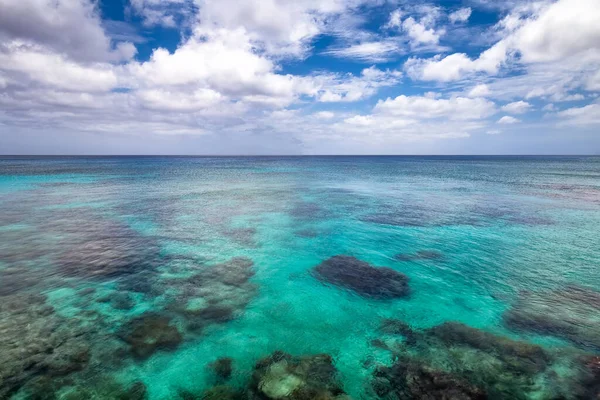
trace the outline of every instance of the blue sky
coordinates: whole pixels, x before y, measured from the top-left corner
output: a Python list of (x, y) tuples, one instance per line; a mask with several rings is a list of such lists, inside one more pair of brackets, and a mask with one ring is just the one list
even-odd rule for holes
[(426, 2), (386, 0), (103, 0), (0, 0), (0, 154), (572, 154), (600, 154), (600, 0), (509, 1), (473, 0)]

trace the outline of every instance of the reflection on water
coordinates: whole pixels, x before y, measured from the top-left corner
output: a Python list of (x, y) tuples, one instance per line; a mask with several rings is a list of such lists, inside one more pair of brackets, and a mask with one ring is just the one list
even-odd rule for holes
[(600, 239), (600, 158), (373, 157), (227, 158), (110, 157), (102, 158), (16, 158), (0, 159), (0, 399), (531, 399), (597, 399), (600, 394)]

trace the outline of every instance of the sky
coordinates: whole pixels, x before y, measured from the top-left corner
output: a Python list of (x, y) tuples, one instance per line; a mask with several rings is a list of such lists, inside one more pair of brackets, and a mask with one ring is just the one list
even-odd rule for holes
[(353, 0), (0, 0), (0, 154), (299, 154), (600, 154), (600, 0), (463, 0), (443, 1)]

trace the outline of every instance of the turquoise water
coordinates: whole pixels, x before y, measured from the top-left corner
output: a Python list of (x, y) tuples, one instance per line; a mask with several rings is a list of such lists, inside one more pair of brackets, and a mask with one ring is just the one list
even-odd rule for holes
[[(120, 398), (119, 389), (135, 383), (145, 388), (143, 397), (154, 400), (182, 398), (182, 390), (199, 397), (218, 382), (211, 364), (223, 356), (233, 359), (233, 372), (224, 384), (244, 392), (258, 360), (278, 350), (297, 356), (330, 354), (343, 391), (353, 399), (390, 398), (426, 398), (396, 387), (396, 394), (384, 394), (373, 385), (375, 375), (405, 358), (490, 388), (488, 396), (494, 398), (579, 398), (596, 398), (586, 370), (600, 348), (600, 157), (349, 157), (183, 158), (169, 157), (24, 158), (0, 158), (0, 304), (0, 398), (71, 398), (80, 387), (92, 387), (96, 398)], [(495, 335), (485, 340), (504, 338), (539, 345), (551, 360), (541, 374), (533, 374), (528, 385), (499, 389), (494, 377), (474, 379), (483, 357), (503, 360), (503, 347), (467, 343), (466, 339), (440, 339), (429, 329), (453, 320)], [(349, 286), (316, 278), (313, 268), (336, 255), (350, 255), (375, 267), (387, 267), (408, 277), (410, 295), (390, 298), (371, 297)], [(407, 338), (381, 330), (385, 319), (401, 320), (417, 333), (418, 345), (407, 345)], [(135, 332), (147, 343), (150, 335), (167, 331), (169, 338), (136, 350), (131, 330), (145, 320), (145, 328)], [(142, 319), (160, 313), (170, 328)], [(479, 361), (463, 361), (462, 355), (481, 353)], [(476, 398), (436, 394), (429, 398)], [(262, 391), (257, 398), (274, 398)]]

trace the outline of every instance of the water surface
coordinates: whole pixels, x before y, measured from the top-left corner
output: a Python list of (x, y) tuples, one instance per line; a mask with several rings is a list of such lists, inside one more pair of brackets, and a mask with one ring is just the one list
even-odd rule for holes
[[(412, 388), (402, 389), (406, 373), (442, 374), (467, 395), (446, 398), (478, 398), (460, 382), (479, 386), (491, 398), (594, 398), (595, 357), (600, 347), (600, 229), (600, 157), (7, 157), (0, 160), (0, 398), (125, 398), (119, 392), (135, 386), (140, 398), (159, 399), (198, 398), (217, 383), (245, 392), (259, 360), (278, 350), (295, 357), (329, 354), (341, 389), (353, 399), (420, 398)], [(381, 284), (368, 268), (387, 267), (406, 276), (411, 293), (401, 296), (370, 296), (350, 286), (318, 278), (313, 268), (339, 254), (367, 263), (365, 279), (377, 287)], [(232, 359), (231, 377), (219, 377), (214, 362), (224, 357)], [(390, 319), (406, 323), (412, 334), (389, 328)], [(269, 398), (268, 393), (255, 390), (248, 398)], [(440, 388), (432, 398), (444, 398)]]

